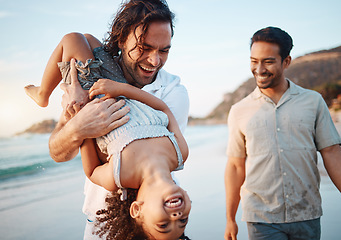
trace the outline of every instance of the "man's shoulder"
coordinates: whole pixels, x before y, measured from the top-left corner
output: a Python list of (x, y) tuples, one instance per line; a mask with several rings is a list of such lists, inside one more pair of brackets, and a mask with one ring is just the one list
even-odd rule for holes
[(166, 71), (162, 69), (158, 72), (158, 74), (154, 82), (143, 87), (142, 90), (151, 93), (159, 98), (163, 100), (167, 97), (169, 98), (173, 98), (175, 96), (182, 99), (184, 98), (188, 98), (188, 95), (187, 90), (185, 86), (181, 84), (180, 79), (177, 75), (171, 74)]
[(256, 97), (257, 99), (257, 95), (255, 95), (255, 90), (254, 90), (245, 97), (238, 101), (233, 104), (232, 107), (236, 109), (241, 108), (243, 108), (249, 106), (255, 99)]
[(161, 69), (158, 74), (156, 79), (153, 84), (152, 83), (154, 89), (164, 89), (164, 94), (171, 92), (181, 92), (185, 94), (187, 94), (187, 90), (185, 86), (181, 83), (181, 80), (179, 76), (172, 74), (163, 69)]
[(316, 91), (309, 89), (303, 87), (299, 85), (299, 83), (294, 82), (287, 78), (286, 79), (288, 82), (289, 80), (289, 86), (292, 92), (295, 93), (312, 93)]
[(314, 90), (305, 88), (296, 84), (294, 84), (294, 92), (292, 93), (297, 93), (302, 96), (305, 97), (317, 98), (316, 99), (322, 98), (322, 95), (318, 92)]

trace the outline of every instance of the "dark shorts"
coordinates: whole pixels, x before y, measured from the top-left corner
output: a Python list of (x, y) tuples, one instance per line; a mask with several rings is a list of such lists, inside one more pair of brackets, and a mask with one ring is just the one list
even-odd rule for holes
[(247, 222), (248, 232), (250, 240), (274, 240), (272, 239), (279, 240), (319, 240), (321, 235), (320, 218), (317, 219), (297, 222), (289, 223), (281, 223), (277, 224), (271, 223), (259, 223)]

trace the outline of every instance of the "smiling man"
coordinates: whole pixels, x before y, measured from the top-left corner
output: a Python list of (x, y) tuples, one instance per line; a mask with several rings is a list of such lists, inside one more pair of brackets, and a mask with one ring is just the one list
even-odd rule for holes
[(142, 42), (137, 42), (137, 38), (141, 36), (143, 32), (142, 26), (138, 27), (135, 32), (131, 32), (125, 43), (120, 43), (119, 45), (122, 52), (119, 60), (119, 64), (128, 83), (137, 87), (141, 88), (146, 85), (152, 83), (155, 79), (157, 74), (167, 61), (169, 51), (171, 47), (172, 30), (170, 24), (166, 22), (151, 22)]
[(291, 61), (290, 52), (293, 46), (291, 36), (280, 28), (269, 27), (256, 31), (251, 40), (251, 62), (250, 67), (256, 81), (257, 88), (248, 96), (231, 107), (228, 120), (229, 134), (227, 153), (228, 157), (225, 173), (226, 203), (226, 213), (227, 221), (225, 233), (225, 239), (237, 239), (238, 227), (235, 218), (240, 199), (242, 203), (242, 220), (247, 222), (249, 238), (253, 240), (268, 239), (284, 240), (289, 239), (320, 239), (320, 218), (322, 214), (321, 199), (319, 191), (320, 177), (317, 165), (317, 150), (321, 153), (327, 172), (337, 188), (341, 191), (341, 139), (335, 128), (324, 100), (317, 92), (301, 88), (285, 77), (284, 70), (288, 68)]
[[(126, 82), (147, 92), (159, 98), (165, 102), (173, 114), (182, 132), (183, 132), (187, 124), (189, 107), (189, 100), (187, 90), (180, 82), (180, 78), (167, 72), (162, 68), (167, 60), (173, 35), (173, 25), (174, 15), (170, 10), (166, 2), (162, 0), (131, 0), (124, 3), (114, 18), (108, 37), (103, 44), (90, 35), (86, 35), (88, 41), (92, 48), (94, 56), (103, 60), (102, 73), (105, 78), (113, 79), (117, 76), (122, 76)], [(123, 107), (123, 100), (116, 102), (113, 98), (102, 101), (94, 101), (87, 103), (86, 107), (78, 111), (79, 106), (74, 103), (73, 99), (88, 99), (88, 93), (82, 90), (79, 84), (63, 85), (65, 112), (79, 112), (67, 122), (63, 114), (50, 138), (49, 145), (51, 157), (57, 162), (68, 161), (75, 157), (84, 140), (90, 138), (96, 138), (102, 136), (126, 123), (129, 119), (126, 115), (129, 109)], [(97, 216), (96, 211), (107, 208), (105, 200), (109, 192), (86, 179), (84, 191), (85, 195), (83, 211), (88, 217), (84, 239), (101, 239), (95, 233), (94, 222)], [(130, 235), (133, 227), (121, 221), (122, 228), (119, 232), (122, 236), (123, 228)], [(98, 153), (100, 158), (105, 161), (103, 154)], [(114, 66), (119, 65), (118, 71)], [(175, 218), (169, 214), (169, 218)], [(180, 227), (180, 232), (184, 230)], [(180, 222), (181, 226), (185, 225)], [(127, 235), (122, 238), (126, 239)]]

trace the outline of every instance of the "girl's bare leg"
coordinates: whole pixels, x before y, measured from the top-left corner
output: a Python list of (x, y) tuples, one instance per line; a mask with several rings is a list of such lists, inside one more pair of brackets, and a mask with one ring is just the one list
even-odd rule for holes
[(83, 62), (84, 62), (88, 59), (94, 59), (91, 48), (87, 40), (83, 34), (77, 33), (72, 33), (65, 35), (61, 41), (53, 52), (48, 62), (43, 75), (42, 79), (41, 86), (27, 85), (25, 89), (26, 94), (32, 98), (39, 106), (44, 107), (48, 106), (49, 98), (52, 92), (58, 85), (62, 78), (61, 74), (58, 67), (57, 63), (63, 61), (70, 61), (72, 57)]

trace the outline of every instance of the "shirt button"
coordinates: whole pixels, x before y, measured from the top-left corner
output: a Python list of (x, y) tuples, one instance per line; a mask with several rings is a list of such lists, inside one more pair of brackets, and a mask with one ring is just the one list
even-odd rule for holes
[(289, 198), (289, 195), (286, 195), (286, 198)]
[(278, 133), (280, 130), (280, 128), (277, 128)]
[(280, 152), (283, 152), (283, 149), (280, 149)]
[(282, 174), (285, 176), (288, 174), (285, 172)]

